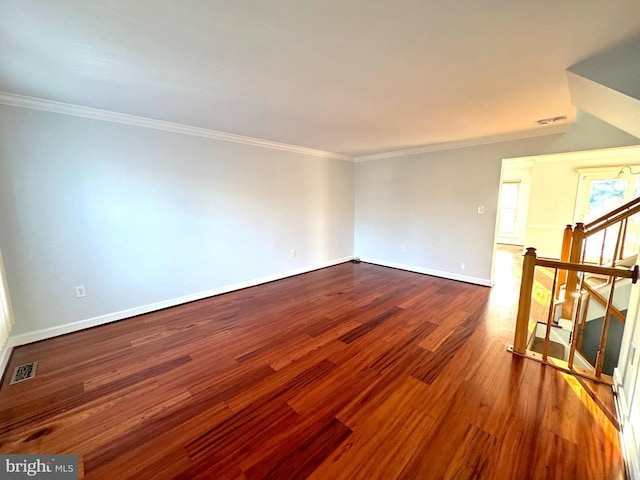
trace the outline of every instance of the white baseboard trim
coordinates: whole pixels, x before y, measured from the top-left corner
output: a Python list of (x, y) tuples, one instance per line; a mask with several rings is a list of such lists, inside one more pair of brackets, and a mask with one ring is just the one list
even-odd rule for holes
[(338, 259), (250, 280), (236, 283), (217, 288), (128, 309), (61, 325), (9, 337), (0, 354), (0, 372), (4, 372), (8, 364), (13, 348), (19, 346), (74, 332), (155, 311), (226, 293), (251, 287), (333, 266), (353, 260), (354, 257), (344, 257)]
[(620, 436), (627, 474), (629, 480), (640, 480), (640, 453), (637, 439), (640, 432), (634, 431), (640, 427), (634, 425), (628, 418), (629, 406), (627, 396), (624, 388), (622, 382), (619, 369), (615, 367), (613, 376), (614, 384), (616, 411), (620, 427)]
[(417, 266), (404, 264), (377, 259), (366, 257), (360, 257), (361, 261), (378, 265), (395, 268), (438, 277), (453, 280), (484, 286), (493, 286), (490, 279), (469, 276), (426, 268)]

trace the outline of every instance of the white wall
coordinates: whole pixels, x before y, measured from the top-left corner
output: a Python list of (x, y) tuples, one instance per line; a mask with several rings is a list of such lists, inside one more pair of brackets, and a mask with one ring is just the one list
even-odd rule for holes
[[(83, 118), (0, 105), (0, 240), (16, 322), (12, 336), (52, 329), (75, 322), (115, 318), (119, 312), (134, 312), (140, 307), (292, 273), (351, 258), (353, 254), (354, 165), (349, 162)], [(80, 299), (75, 296), (75, 286), (84, 284), (88, 296)]]
[[(356, 255), (368, 261), (414, 269), (430, 273), (453, 276), (458, 275), (478, 283), (489, 282), (494, 235), (498, 189), (500, 174), (500, 159), (466, 157), (461, 151), (450, 150), (442, 152), (358, 163), (356, 167)], [(478, 215), (476, 208), (481, 205), (485, 206), (485, 215)], [(465, 271), (459, 270), (459, 262), (465, 262)], [(484, 262), (487, 252), (489, 262)]]
[(636, 39), (628, 43), (590, 58), (570, 67), (569, 71), (591, 80), (636, 99), (640, 99), (640, 83), (638, 79), (640, 75), (640, 39)]
[(640, 283), (636, 283), (632, 288), (627, 319), (624, 332), (618, 366), (614, 371), (614, 376), (617, 394), (616, 398), (622, 431), (623, 446), (629, 469), (632, 474), (631, 479), (640, 479), (640, 332)]
[[(300, 271), (351, 257), (354, 253), (364, 259), (489, 285), (490, 281), (501, 158), (632, 144), (637, 140), (587, 115), (579, 115), (578, 125), (564, 134), (355, 164), (355, 221), (354, 216), (354, 165), (347, 162), (132, 126), (13, 107), (0, 106), (0, 239), (16, 321), (13, 337), (134, 310), (138, 308)], [(86, 285), (87, 298), (75, 298), (75, 285)], [(478, 205), (485, 205), (485, 215), (476, 214)], [(289, 256), (294, 247), (298, 256)]]
[[(502, 159), (508, 158), (640, 144), (640, 140), (582, 112), (578, 112), (576, 124), (568, 133), (465, 148), (360, 162), (356, 164), (355, 255), (374, 262), (483, 284), (490, 284), (495, 235), (497, 206)], [(485, 215), (477, 215), (478, 205), (485, 205)], [(465, 270), (459, 270), (460, 261), (465, 263)], [(401, 245), (405, 245), (405, 253), (401, 252)], [(528, 221), (533, 222), (530, 211)]]
[(578, 184), (578, 174), (573, 168), (572, 162), (566, 161), (564, 162), (554, 162), (536, 163), (532, 168), (529, 212), (525, 237), (525, 245), (536, 247), (538, 255), (555, 258), (560, 257), (564, 229), (567, 224), (573, 224), (576, 195)]

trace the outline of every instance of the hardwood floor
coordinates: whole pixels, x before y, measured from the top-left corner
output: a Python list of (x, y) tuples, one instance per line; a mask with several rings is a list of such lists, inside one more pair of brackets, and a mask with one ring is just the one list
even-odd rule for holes
[(625, 478), (617, 430), (578, 381), (551, 368), (509, 354), (504, 347), (512, 341), (518, 290), (518, 260), (507, 250), (500, 250), (496, 263), (497, 283), (493, 289), (362, 263), (345, 264), (17, 348), (8, 369), (37, 359), (37, 378), (8, 387), (8, 374), (0, 390), (0, 450), (4, 453), (79, 453), (82, 473), (86, 479), (154, 478), (271, 479), (440, 479), (444, 478), (529, 479), (614, 479)]

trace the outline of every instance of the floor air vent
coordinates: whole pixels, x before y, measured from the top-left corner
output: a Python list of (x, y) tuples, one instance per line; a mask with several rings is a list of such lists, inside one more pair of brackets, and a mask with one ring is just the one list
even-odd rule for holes
[(35, 377), (36, 373), (37, 362), (34, 362), (22, 365), (15, 368), (15, 369), (10, 382), (10, 385), (24, 381)]

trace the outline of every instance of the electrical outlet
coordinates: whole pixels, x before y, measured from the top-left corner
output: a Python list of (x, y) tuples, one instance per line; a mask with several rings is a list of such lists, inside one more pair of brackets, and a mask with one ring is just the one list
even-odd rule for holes
[(76, 295), (79, 298), (85, 297), (86, 295), (86, 290), (84, 285), (80, 285), (82, 286), (77, 286), (75, 287)]
[(401, 253), (405, 253), (405, 247), (403, 244), (400, 248)]
[(466, 262), (460, 262), (459, 265), (459, 269), (462, 271), (464, 271), (466, 266), (465, 263)]
[(485, 206), (483, 205), (479, 205), (477, 209), (477, 213), (480, 214), (484, 214), (485, 212)]
[(296, 257), (296, 249), (292, 249), (290, 253), (291, 257)]

